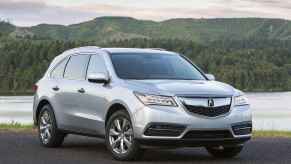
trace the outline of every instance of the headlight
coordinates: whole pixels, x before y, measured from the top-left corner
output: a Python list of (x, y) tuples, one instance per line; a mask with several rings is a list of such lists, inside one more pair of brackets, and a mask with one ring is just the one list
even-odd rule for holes
[(135, 95), (143, 104), (148, 105), (152, 105), (169, 106), (177, 106), (176, 102), (175, 101), (172, 97), (168, 96), (153, 95), (145, 94), (134, 92)]
[(249, 104), (248, 101), (247, 97), (245, 95), (241, 95), (239, 96), (235, 96), (234, 99), (234, 105), (237, 106), (245, 105)]

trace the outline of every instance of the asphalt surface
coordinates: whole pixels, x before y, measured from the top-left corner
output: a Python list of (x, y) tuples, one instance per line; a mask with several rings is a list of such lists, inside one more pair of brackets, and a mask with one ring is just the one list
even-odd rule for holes
[[(126, 162), (120, 162), (113, 160), (109, 152), (107, 151), (103, 140), (92, 138), (69, 135), (66, 139), (62, 147), (58, 148), (47, 148), (41, 147), (35, 134), (7, 132), (0, 132), (0, 164), (76, 164), (74, 163), (83, 164), (92, 164), (94, 163), (99, 164), (128, 163)], [(189, 163), (264, 163), (291, 163), (291, 139), (283, 138), (256, 138), (246, 144), (242, 153), (237, 157), (233, 159), (217, 159), (213, 158), (202, 148), (187, 148), (172, 150), (163, 150), (157, 149), (151, 150), (147, 150), (141, 160), (136, 162), (128, 162), (131, 163)]]

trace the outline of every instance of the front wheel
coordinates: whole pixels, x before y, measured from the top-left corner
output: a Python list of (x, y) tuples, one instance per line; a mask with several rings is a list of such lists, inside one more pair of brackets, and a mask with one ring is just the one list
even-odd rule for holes
[(236, 146), (224, 146), (212, 147), (208, 147), (206, 148), (209, 153), (213, 156), (219, 158), (232, 158), (236, 156), (242, 151), (243, 147), (242, 145), (238, 145)]
[(142, 152), (137, 141), (134, 138), (133, 128), (131, 123), (130, 118), (127, 112), (123, 110), (120, 110), (116, 112), (109, 118), (107, 125), (106, 123), (106, 145), (109, 150), (112, 154), (115, 159), (125, 161), (131, 160), (135, 160), (139, 158), (141, 156)]

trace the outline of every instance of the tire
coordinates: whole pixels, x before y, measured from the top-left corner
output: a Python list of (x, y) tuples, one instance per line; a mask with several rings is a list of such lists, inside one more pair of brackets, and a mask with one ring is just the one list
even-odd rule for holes
[(42, 146), (47, 147), (57, 147), (61, 146), (64, 140), (65, 134), (58, 130), (57, 127), (55, 116), (52, 107), (49, 105), (44, 105), (40, 111), (38, 118), (38, 134), (39, 140)]
[[(111, 115), (106, 125), (106, 145), (108, 149), (112, 154), (113, 157), (117, 160), (123, 161), (127, 161), (136, 160), (140, 158), (143, 152), (139, 145), (139, 143), (134, 139), (134, 135), (131, 120), (130, 122), (130, 117), (127, 112), (123, 110), (119, 110)], [(119, 123), (119, 127), (118, 129), (118, 125)]]
[(232, 146), (226, 147), (222, 146), (216, 147), (208, 147), (206, 148), (209, 153), (213, 156), (217, 158), (232, 158), (236, 156), (242, 151), (243, 147), (242, 145), (235, 145), (237, 146)]

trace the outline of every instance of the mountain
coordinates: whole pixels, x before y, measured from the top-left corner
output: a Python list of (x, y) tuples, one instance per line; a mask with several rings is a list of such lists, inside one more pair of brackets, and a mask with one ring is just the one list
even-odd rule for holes
[(159, 22), (143, 20), (139, 20), (128, 17), (99, 17), (93, 20), (77, 24), (69, 25), (68, 26), (43, 24), (31, 27), (14, 27), (12, 24), (7, 31), (7, 25), (0, 25), (0, 31), (6, 28), (5, 32), (10, 34), (13, 37), (17, 36), (18, 37), (33, 36), (37, 38), (60, 40), (73, 40), (90, 41), (103, 42), (111, 40), (119, 40), (137, 38), (152, 38), (156, 39), (160, 38), (167, 39), (172, 39), (191, 40), (200, 43), (205, 43), (224, 39), (229, 40), (263, 39), (268, 40), (276, 39), (277, 40), (291, 40), (291, 21), (280, 19), (247, 18), (228, 18), (206, 19), (172, 19)]
[(7, 22), (1, 21), (0, 22), (0, 36), (3, 35), (7, 35), (13, 32), (14, 30), (15, 32), (16, 27), (13, 25)]

